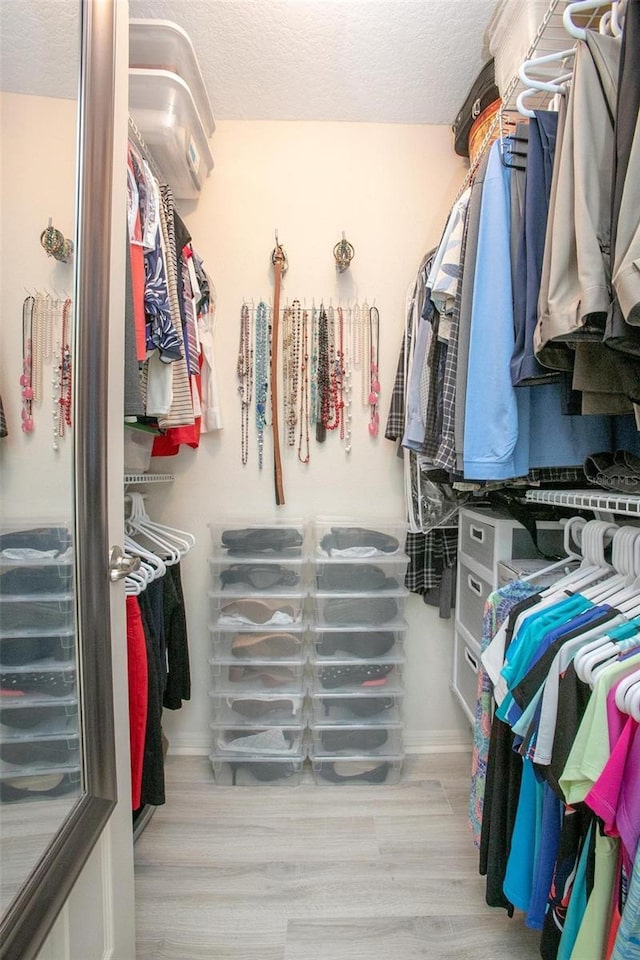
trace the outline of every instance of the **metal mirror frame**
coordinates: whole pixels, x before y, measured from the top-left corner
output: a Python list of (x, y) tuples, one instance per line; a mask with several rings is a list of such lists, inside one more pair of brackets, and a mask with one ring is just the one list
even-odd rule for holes
[(31, 960), (36, 957), (117, 803), (109, 603), (107, 505), (107, 401), (114, 92), (115, 76), (115, 0), (81, 0), (81, 31), (78, 117), (76, 211), (75, 350), (77, 375), (74, 401), (75, 539), (79, 664), (85, 790), (0, 922), (0, 956), (5, 960)]

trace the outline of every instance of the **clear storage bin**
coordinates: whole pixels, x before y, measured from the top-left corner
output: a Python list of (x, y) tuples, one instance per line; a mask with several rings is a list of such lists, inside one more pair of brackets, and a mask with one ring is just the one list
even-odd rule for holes
[(209, 658), (213, 687), (220, 692), (233, 690), (244, 693), (268, 692), (303, 693), (306, 663), (302, 660), (288, 660), (266, 661), (255, 660), (239, 662), (235, 659)]
[(58, 698), (47, 698), (43, 703), (43, 699), (31, 696), (17, 698), (10, 707), (0, 702), (0, 736), (3, 741), (52, 735), (73, 735), (78, 733), (79, 727), (78, 703), (75, 697)]
[(306, 722), (306, 697), (302, 691), (292, 694), (282, 693), (256, 694), (251, 692), (246, 694), (236, 691), (228, 691), (221, 693), (216, 690), (210, 690), (209, 695), (212, 701), (214, 723), (237, 726), (259, 724), (273, 726), (299, 726)]
[(74, 597), (70, 594), (50, 595), (0, 595), (0, 637), (25, 636), (40, 630), (67, 632), (73, 629), (74, 621)]
[(307, 636), (308, 632), (306, 623), (295, 623), (286, 627), (247, 625), (241, 626), (209, 626), (213, 658), (243, 661), (256, 659), (268, 661), (281, 660), (305, 660), (308, 652)]
[(310, 731), (313, 755), (317, 758), (347, 754), (365, 755), (369, 756), (382, 754), (386, 755), (402, 753), (402, 725), (398, 723), (394, 725), (370, 724), (362, 724), (356, 725), (314, 725)]
[(403, 587), (409, 558), (406, 554), (399, 553), (391, 556), (382, 556), (372, 560), (349, 558), (345, 559), (332, 557), (325, 560), (316, 560), (314, 569), (316, 589), (320, 592), (339, 592), (347, 593), (367, 591), (381, 591), (396, 590)]
[(375, 520), (370, 522), (354, 520), (329, 519), (315, 521), (312, 527), (313, 545), (314, 552), (317, 557), (336, 557), (358, 559), (396, 555), (403, 553), (407, 531), (406, 521)]
[(334, 627), (320, 627), (315, 625), (311, 626), (311, 646), (315, 659), (328, 661), (354, 659), (354, 660), (373, 659), (389, 656), (403, 656), (404, 644), (407, 628), (407, 624), (402, 621), (382, 629), (369, 626), (357, 625), (348, 628)]
[(406, 600), (410, 592), (403, 587), (395, 590), (372, 592), (363, 591), (336, 595), (335, 593), (315, 591), (311, 593), (311, 602), (317, 624), (321, 626), (341, 626), (366, 625), (376, 626), (395, 623), (404, 617)]
[(36, 558), (21, 561), (9, 558), (0, 554), (0, 595), (35, 595), (66, 594), (71, 593), (74, 568), (71, 552), (68, 551), (56, 558)]
[(338, 690), (343, 691), (376, 690), (395, 691), (402, 690), (404, 658), (388, 656), (374, 660), (365, 660), (355, 661), (351, 659), (335, 660), (331, 662), (311, 660), (310, 665), (312, 688), (313, 692)]
[(74, 694), (76, 681), (76, 668), (54, 661), (42, 661), (35, 665), (29, 665), (6, 667), (0, 668), (0, 689), (2, 693), (1, 706), (10, 705), (14, 699), (22, 699), (31, 694), (36, 697), (68, 697)]
[(293, 591), (283, 592), (277, 595), (245, 590), (243, 591), (208, 591), (212, 619), (216, 626), (240, 626), (244, 625), (277, 626), (285, 626), (302, 622), (305, 606), (306, 594)]
[(311, 726), (322, 725), (351, 726), (355, 724), (380, 725), (387, 726), (402, 722), (404, 702), (404, 691), (397, 691), (393, 693), (387, 691), (367, 692), (365, 687), (356, 692), (337, 691), (330, 694), (324, 691), (313, 691), (310, 696)]
[(267, 523), (256, 521), (215, 522), (208, 525), (211, 533), (213, 551), (215, 555), (225, 554), (230, 558), (241, 558), (270, 557), (274, 559), (286, 559), (306, 556), (306, 527), (302, 521), (288, 520), (287, 522)]
[(215, 783), (225, 786), (297, 786), (301, 780), (304, 759), (303, 755), (284, 758), (250, 757), (241, 754), (231, 755), (221, 755), (214, 751), (210, 756)]
[(231, 558), (227, 556), (213, 556), (208, 559), (214, 587), (222, 592), (232, 594), (250, 592), (260, 594), (268, 594), (289, 593), (296, 590), (304, 591), (308, 584), (308, 574), (306, 561), (301, 556), (287, 559), (256, 555), (249, 557)]
[(378, 784), (396, 784), (400, 781), (404, 756), (400, 754), (380, 755), (373, 757), (360, 754), (327, 756), (316, 756), (312, 754), (311, 759), (315, 783), (319, 786), (331, 785), (354, 786), (368, 786)]
[(60, 632), (46, 633), (42, 631), (36, 631), (16, 637), (0, 637), (0, 667), (21, 665), (25, 665), (43, 660), (50, 660), (68, 662), (73, 661), (75, 657), (75, 635), (73, 631), (69, 630), (64, 633)]
[(58, 797), (80, 796), (82, 789), (82, 777), (81, 770), (76, 766), (61, 767), (51, 770), (20, 768), (19, 772), (12, 770), (0, 768), (0, 803), (44, 801)]
[(26, 555), (14, 552), (28, 550), (33, 559), (33, 551), (49, 554), (49, 558), (39, 557), (51, 561), (51, 557), (58, 558), (72, 547), (71, 531), (68, 524), (58, 521), (35, 521), (28, 523), (24, 521), (17, 521), (13, 523), (3, 523), (0, 532), (0, 557), (6, 561), (23, 560)]
[(297, 726), (272, 725), (234, 726), (212, 722), (210, 726), (214, 734), (214, 749), (217, 755), (231, 754), (249, 757), (262, 756), (301, 756), (303, 752), (303, 738), (305, 727), (301, 724)]
[(78, 732), (65, 735), (35, 735), (31, 732), (22, 736), (0, 741), (0, 767), (4, 770), (14, 767), (27, 767), (31, 770), (55, 769), (61, 766), (78, 766), (80, 761), (80, 742)]

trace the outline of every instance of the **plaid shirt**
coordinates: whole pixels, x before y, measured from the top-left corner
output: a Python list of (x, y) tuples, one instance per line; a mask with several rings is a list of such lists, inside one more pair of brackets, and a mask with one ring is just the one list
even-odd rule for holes
[(435, 527), (427, 533), (407, 533), (405, 551), (410, 558), (404, 586), (414, 593), (423, 594), (439, 586), (445, 568), (456, 566), (457, 558), (458, 528), (439, 528)]

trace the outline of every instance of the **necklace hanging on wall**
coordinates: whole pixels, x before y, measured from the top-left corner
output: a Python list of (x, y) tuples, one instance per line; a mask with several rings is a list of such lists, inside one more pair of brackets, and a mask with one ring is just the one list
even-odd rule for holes
[(377, 437), (379, 428), (379, 419), (378, 404), (380, 392), (380, 386), (378, 369), (379, 359), (379, 312), (375, 306), (369, 309), (369, 347), (370, 351), (369, 374), (369, 391), (368, 400), (371, 410), (368, 428), (370, 436)]
[(311, 354), (310, 377), (311, 382), (310, 387), (310, 411), (309, 418), (311, 425), (316, 425), (319, 419), (318, 410), (318, 390), (317, 386), (318, 374), (318, 325), (319, 313), (314, 304), (312, 309), (311, 324)]
[(53, 449), (58, 451), (59, 447), (58, 441), (65, 436), (66, 428), (72, 425), (71, 415), (72, 395), (72, 361), (70, 341), (70, 326), (71, 300), (67, 299), (62, 306), (61, 329), (57, 365), (53, 381), (54, 391), (54, 428)]
[(352, 312), (349, 308), (347, 322), (347, 335), (345, 339), (343, 363), (344, 368), (343, 379), (343, 402), (341, 436), (344, 441), (346, 454), (350, 452), (352, 448), (351, 438), (352, 432), (352, 369), (351, 330)]
[(361, 386), (362, 402), (365, 407), (369, 407), (370, 379), (370, 372), (371, 340), (370, 335), (371, 331), (370, 314), (369, 305), (365, 299), (361, 307), (361, 355), (362, 359), (361, 366), (362, 367)]
[(328, 326), (328, 388), (325, 394), (326, 402), (323, 411), (323, 424), (326, 430), (334, 430), (339, 427), (340, 413), (338, 405), (338, 392), (337, 361), (335, 315), (334, 308), (330, 305), (327, 312)]
[(291, 334), (290, 341), (290, 370), (287, 430), (287, 444), (294, 448), (296, 440), (296, 428), (298, 420), (298, 393), (300, 370), (302, 312), (299, 300), (294, 300), (291, 308), (290, 325)]
[(251, 319), (251, 313), (248, 306), (245, 302), (241, 309), (239, 345), (236, 369), (238, 384), (238, 391), (241, 407), (241, 456), (242, 464), (246, 466), (248, 459), (249, 425), (249, 411), (251, 406), (253, 389), (253, 353)]
[(340, 437), (343, 441), (345, 437), (344, 422), (344, 393), (345, 359), (344, 318), (343, 309), (338, 306), (338, 332), (336, 356), (336, 386), (337, 390), (336, 395), (336, 416), (338, 421)]
[(22, 333), (22, 346), (23, 360), (22, 373), (20, 377), (21, 394), (22, 398), (21, 425), (23, 433), (32, 433), (34, 428), (33, 413), (32, 354), (33, 320), (35, 297), (29, 296), (23, 302), (22, 318), (23, 322)]
[(328, 326), (327, 315), (323, 305), (321, 305), (318, 320), (317, 376), (317, 402), (316, 441), (320, 444), (326, 440), (326, 430), (325, 423), (329, 405), (329, 363), (328, 340)]
[[(309, 383), (308, 379), (309, 357), (309, 316), (307, 310), (302, 312), (300, 386), (299, 432), (297, 454), (299, 461), (304, 464), (308, 464), (310, 460), (309, 425)], [(303, 449), (303, 438), (304, 440), (304, 452)]]
[(268, 391), (268, 377), (270, 348), (269, 337), (269, 318), (268, 309), (264, 301), (260, 301), (256, 309), (255, 322), (255, 407), (258, 453), (258, 465), (261, 470), (263, 466), (264, 442), (264, 430), (266, 422), (266, 415)]

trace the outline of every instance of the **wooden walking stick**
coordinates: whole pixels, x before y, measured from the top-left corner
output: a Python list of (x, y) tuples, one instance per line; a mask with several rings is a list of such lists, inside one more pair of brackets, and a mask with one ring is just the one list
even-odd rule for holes
[(276, 246), (272, 253), (271, 258), (274, 268), (274, 303), (272, 323), (272, 339), (270, 372), (271, 382), (272, 424), (273, 439), (275, 496), (277, 505), (284, 505), (285, 502), (281, 461), (278, 412), (278, 343), (279, 321), (280, 295), (282, 277), (288, 266), (286, 255), (278, 240), (277, 230), (275, 234)]

